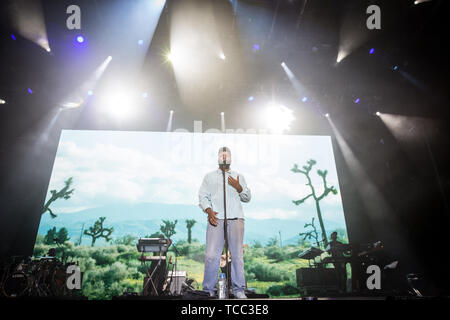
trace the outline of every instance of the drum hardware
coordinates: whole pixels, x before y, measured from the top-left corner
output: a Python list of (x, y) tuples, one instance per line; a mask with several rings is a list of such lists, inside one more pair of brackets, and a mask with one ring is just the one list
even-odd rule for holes
[(0, 280), (0, 291), (3, 296), (10, 298), (25, 296), (44, 297), (66, 296), (70, 293), (66, 285), (67, 277), (66, 268), (73, 263), (64, 264), (57, 258), (53, 256), (45, 256), (33, 260), (29, 257), (11, 257), (7, 262), (3, 264), (3, 268), (2, 276)]

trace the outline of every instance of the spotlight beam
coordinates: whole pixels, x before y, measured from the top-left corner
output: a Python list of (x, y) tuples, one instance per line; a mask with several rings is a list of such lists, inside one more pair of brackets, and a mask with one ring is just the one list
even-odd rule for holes
[(285, 72), (289, 80), (296, 91), (300, 96), (304, 96), (307, 90), (305, 88), (300, 82), (295, 75), (286, 64), (287, 63), (283, 62), (282, 61), (281, 66)]
[(354, 182), (358, 185), (357, 189), (369, 218), (373, 225), (375, 233), (384, 234), (388, 234), (401, 246), (405, 246), (404, 238), (402, 229), (396, 220), (393, 211), (386, 201), (381, 193), (372, 181), (358, 159), (357, 159), (352, 150), (338, 130), (330, 117), (327, 117), (328, 120), (345, 161), (349, 171), (352, 175)]
[[(447, 197), (442, 183), (440, 174), (431, 148), (428, 139), (426, 127), (432, 127), (432, 124), (427, 122), (427, 119), (416, 117), (411, 117), (400, 115), (396, 115), (384, 113), (380, 113), (379, 116), (383, 123), (397, 141), (399, 144), (411, 142), (411, 140), (415, 140), (419, 139), (425, 144), (429, 158), (433, 168), (433, 172), (441, 195), (442, 200), (446, 208), (450, 207), (448, 203)], [(403, 149), (413, 164), (415, 161), (418, 168), (423, 166), (417, 162), (417, 156), (416, 152), (412, 152), (408, 147)]]
[(226, 130), (225, 123), (225, 117), (224, 112), (221, 112), (221, 130), (224, 134)]
[(86, 81), (77, 89), (61, 104), (64, 109), (81, 107), (85, 100), (87, 95), (91, 95), (97, 84), (106, 70), (108, 66), (112, 60), (112, 56), (108, 56), (94, 71)]
[(28, 40), (33, 42), (48, 52), (51, 51), (48, 40), (46, 27), (44, 17), (41, 1), (36, 1), (17, 0), (11, 1), (11, 5), (9, 9), (14, 27), (21, 36)]
[(174, 111), (172, 110), (170, 110), (169, 115), (168, 121), (166, 129), (166, 132), (171, 132), (172, 130), (173, 115)]

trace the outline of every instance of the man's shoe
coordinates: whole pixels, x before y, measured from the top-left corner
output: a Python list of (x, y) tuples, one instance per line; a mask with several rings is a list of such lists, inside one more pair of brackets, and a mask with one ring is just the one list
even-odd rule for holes
[(244, 292), (245, 291), (239, 291), (234, 293), (234, 297), (237, 299), (247, 299), (247, 297)]

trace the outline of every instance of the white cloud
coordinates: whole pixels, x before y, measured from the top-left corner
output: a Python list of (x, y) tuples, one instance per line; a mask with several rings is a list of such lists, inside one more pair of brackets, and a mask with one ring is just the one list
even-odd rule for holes
[[(171, 163), (157, 159), (149, 153), (125, 147), (120, 147), (109, 144), (96, 144), (92, 147), (85, 147), (79, 146), (72, 142), (63, 142), (60, 146), (60, 152), (55, 161), (55, 171), (52, 178), (50, 189), (60, 189), (68, 177), (73, 176), (75, 192), (71, 200), (74, 204), (86, 204), (103, 197), (134, 202), (149, 202), (152, 198), (155, 202), (172, 203), (185, 203), (192, 204), (192, 195), (196, 195), (202, 178), (192, 170), (186, 170), (181, 167), (174, 167)], [(159, 180), (159, 184), (154, 183)]]
[[(129, 142), (117, 133), (111, 136), (103, 134), (108, 139), (96, 140), (97, 135), (83, 135), (95, 141), (80, 140), (80, 136), (74, 135), (82, 142), (68, 141), (70, 136), (60, 144), (51, 181), (50, 189), (60, 189), (68, 177), (74, 177), (74, 194), (69, 201), (59, 200), (55, 203), (55, 207), (64, 207), (63, 212), (77, 211), (77, 208), (85, 208), (99, 206), (116, 202), (152, 202), (197, 205), (197, 193), (205, 173), (215, 169), (216, 164), (206, 165), (202, 162), (186, 163), (176, 163), (172, 158), (170, 152), (161, 136), (135, 133)], [(315, 207), (311, 198), (301, 207), (294, 206), (291, 200), (298, 200), (308, 195), (311, 191), (304, 176), (285, 170), (273, 173), (256, 166), (246, 166), (242, 173), (245, 177), (253, 197), (251, 202), (245, 205), (244, 211), (247, 217), (257, 219), (275, 218), (280, 219), (309, 219), (315, 212)], [(324, 206), (324, 217), (343, 221), (340, 209), (340, 195), (330, 195), (321, 202)], [(319, 193), (322, 189), (322, 181), (314, 173), (312, 181)], [(286, 163), (294, 163), (289, 154), (283, 158)], [(256, 206), (266, 206), (264, 210), (255, 210)], [(283, 168), (290, 167), (283, 163)], [(123, 140), (115, 140), (117, 136)]]
[(95, 208), (93, 207), (84, 207), (86, 206), (76, 207), (73, 206), (69, 207), (63, 207), (59, 206), (61, 207), (55, 207), (52, 209), (55, 214), (64, 214), (77, 212), (82, 211), (88, 209)]

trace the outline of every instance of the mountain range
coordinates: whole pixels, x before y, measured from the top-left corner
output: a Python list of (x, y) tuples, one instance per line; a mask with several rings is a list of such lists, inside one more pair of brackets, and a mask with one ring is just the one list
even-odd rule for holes
[[(53, 219), (47, 213), (42, 216), (38, 233), (42, 235), (46, 234), (48, 230), (54, 227), (58, 229), (63, 227), (67, 229), (71, 241), (75, 242), (79, 239), (82, 228), (87, 229), (100, 217), (106, 217), (103, 227), (113, 227), (114, 231), (112, 235), (113, 239), (128, 235), (132, 235), (136, 237), (145, 237), (159, 231), (163, 220), (178, 220), (175, 228), (176, 234), (172, 237), (174, 241), (187, 239), (187, 230), (185, 220), (194, 218), (197, 222), (192, 229), (192, 238), (204, 244), (206, 235), (206, 216), (196, 205), (189, 205), (154, 203), (140, 203), (138, 204), (124, 204), (110, 205), (86, 209), (70, 213), (56, 213), (57, 217)], [(257, 219), (245, 218), (245, 235), (244, 242), (250, 244), (256, 241), (264, 245), (269, 239), (275, 237), (279, 238), (280, 230), (283, 244), (296, 244), (299, 239), (298, 232), (304, 232), (304, 224), (310, 222), (309, 220), (294, 219)], [(345, 228), (345, 224), (324, 219), (327, 234), (339, 228)], [(90, 244), (91, 237), (83, 235), (82, 244)], [(105, 243), (103, 239), (98, 239), (96, 244), (100, 245)]]

